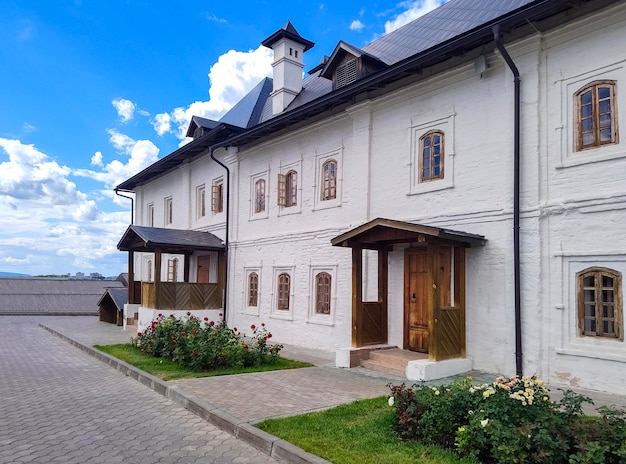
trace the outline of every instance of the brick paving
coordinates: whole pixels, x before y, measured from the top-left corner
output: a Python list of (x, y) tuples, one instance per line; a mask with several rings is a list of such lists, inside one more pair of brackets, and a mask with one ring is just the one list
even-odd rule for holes
[[(66, 464), (125, 463), (135, 464), (170, 463), (272, 463), (274, 459), (195, 415), (168, 399), (54, 336), (37, 325), (41, 318), (0, 316), (0, 463), (62, 463)], [(98, 318), (83, 316), (71, 319), (78, 324), (92, 324)], [(99, 343), (106, 343), (120, 334), (110, 332), (113, 336), (100, 336)], [(83, 338), (91, 336), (88, 330), (83, 333)], [(57, 325), (67, 321), (58, 318)]]

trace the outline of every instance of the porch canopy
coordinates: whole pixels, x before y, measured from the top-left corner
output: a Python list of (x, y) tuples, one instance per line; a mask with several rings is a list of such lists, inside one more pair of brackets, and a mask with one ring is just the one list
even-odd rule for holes
[(484, 245), (486, 241), (485, 236), (435, 227), (382, 218), (377, 218), (340, 235), (331, 240), (331, 245), (354, 248), (377, 249), (385, 244), (390, 245), (396, 243), (419, 242), (425, 242), (433, 239), (446, 240), (457, 242), (470, 246)]
[[(185, 255), (184, 266), (184, 282), (189, 282), (189, 256), (197, 251), (218, 251), (221, 261), (225, 252), (225, 244), (220, 238), (208, 232), (130, 225), (127, 229), (118, 243), (117, 248), (121, 251), (129, 251), (128, 263), (129, 283), (128, 289), (129, 295), (128, 299), (129, 303), (140, 303), (143, 291), (141, 282), (134, 282), (134, 252), (149, 252), (154, 253), (155, 259), (154, 287), (159, 299), (161, 294), (160, 288), (164, 286), (160, 281), (161, 257), (163, 253)], [(175, 290), (181, 285), (173, 285)]]
[[(352, 248), (352, 347), (358, 347), (388, 344), (388, 254), (396, 244), (410, 244), (405, 250), (404, 263), (404, 349), (428, 353), (430, 359), (438, 360), (465, 356), (464, 300), (465, 270), (465, 248), (484, 245), (486, 241), (485, 236), (441, 228), (382, 218), (377, 218), (331, 239), (331, 245)], [(363, 250), (374, 250), (378, 253), (377, 266), (378, 295), (375, 301), (363, 301)]]

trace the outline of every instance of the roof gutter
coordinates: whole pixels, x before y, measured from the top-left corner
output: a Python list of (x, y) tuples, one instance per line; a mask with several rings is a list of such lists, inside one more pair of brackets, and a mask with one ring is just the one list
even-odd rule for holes
[(116, 188), (114, 190), (115, 194), (121, 197), (126, 198), (131, 200), (131, 207), (130, 211), (131, 213), (131, 220), (130, 225), (134, 224), (134, 198), (130, 196), (124, 195), (120, 193), (119, 192), (120, 189)]
[(493, 25), (493, 32), (495, 44), (514, 76), (514, 183), (513, 187), (514, 191), (513, 219), (514, 275), (515, 313), (515, 344), (516, 374), (521, 377), (523, 373), (522, 338), (521, 317), (521, 280), (520, 257), (520, 137), (521, 133), (520, 118), (520, 85), (521, 81), (519, 71), (503, 44), (501, 35), (500, 24)]

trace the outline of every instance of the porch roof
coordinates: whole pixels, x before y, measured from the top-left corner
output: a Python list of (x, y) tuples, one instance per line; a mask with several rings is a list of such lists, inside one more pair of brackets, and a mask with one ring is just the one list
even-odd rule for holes
[(118, 250), (123, 251), (130, 251), (153, 252), (157, 250), (170, 253), (182, 253), (191, 252), (196, 250), (207, 251), (220, 251), (225, 249), (225, 245), (221, 239), (211, 233), (199, 231), (149, 227), (133, 225), (130, 225), (124, 233), (117, 246)]
[(375, 248), (383, 244), (404, 243), (423, 241), (420, 237), (429, 237), (458, 242), (471, 246), (479, 246), (484, 245), (486, 241), (485, 237), (481, 235), (424, 225), (382, 218), (377, 218), (340, 235), (330, 240), (333, 246)]

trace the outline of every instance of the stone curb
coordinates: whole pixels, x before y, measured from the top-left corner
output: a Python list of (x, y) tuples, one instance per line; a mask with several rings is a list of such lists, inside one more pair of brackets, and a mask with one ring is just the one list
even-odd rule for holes
[(136, 380), (150, 388), (154, 391), (170, 399), (203, 419), (253, 446), (257, 449), (280, 461), (296, 464), (331, 464), (331, 463), (292, 444), (255, 427), (250, 423), (233, 416), (204, 400), (194, 395), (181, 390), (175, 386), (170, 386), (166, 382), (108, 354), (101, 352), (43, 324), (38, 324), (42, 328), (124, 374)]

